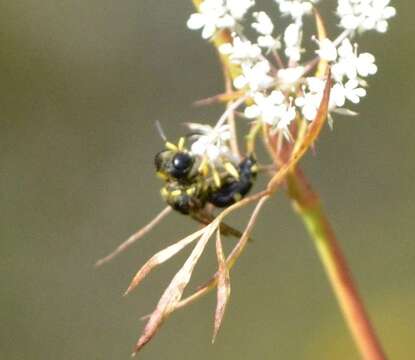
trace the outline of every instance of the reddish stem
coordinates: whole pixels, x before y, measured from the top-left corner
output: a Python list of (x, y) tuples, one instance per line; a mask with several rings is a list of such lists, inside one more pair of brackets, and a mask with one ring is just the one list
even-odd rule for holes
[(334, 232), (329, 223), (322, 209), (318, 196), (313, 190), (303, 174), (299, 169), (298, 169), (287, 178), (288, 184), (288, 193), (293, 202), (294, 207), (301, 216), (308, 230), (315, 242), (320, 257), (346, 322), (363, 359), (366, 360), (386, 360), (386, 356), (378, 339), (375, 332), (353, 279), (345, 258), (335, 236)]

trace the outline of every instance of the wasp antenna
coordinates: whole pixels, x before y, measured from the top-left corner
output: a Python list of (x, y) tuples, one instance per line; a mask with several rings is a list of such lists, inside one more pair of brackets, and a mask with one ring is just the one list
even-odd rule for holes
[(157, 131), (162, 139), (163, 141), (167, 142), (167, 138), (161, 124), (159, 120), (157, 120), (156, 119), (155, 124)]
[(181, 137), (179, 140), (178, 145), (179, 146), (177, 146), (179, 150), (183, 150), (184, 149), (185, 141), (185, 137)]

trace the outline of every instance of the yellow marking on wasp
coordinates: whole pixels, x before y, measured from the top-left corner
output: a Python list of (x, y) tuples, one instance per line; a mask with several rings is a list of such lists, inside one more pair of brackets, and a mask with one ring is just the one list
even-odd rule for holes
[(240, 201), (242, 199), (242, 195), (239, 193), (235, 193), (233, 196), (233, 198), (235, 201), (236, 202)]
[(171, 196), (176, 197), (176, 196), (180, 196), (182, 192), (180, 191), (182, 190), (175, 190), (171, 192)]
[(256, 164), (251, 167), (251, 171), (254, 173), (257, 173), (259, 170), (258, 164), (257, 166)]
[(205, 157), (204, 157), (201, 162), (200, 167), (199, 165), (198, 172), (200, 173), (204, 176), (208, 176), (209, 171), (208, 162), (207, 158)]
[(221, 180), (219, 174), (216, 169), (213, 166), (211, 167), (213, 179), (216, 186), (216, 187), (220, 188), (221, 184)]
[(170, 142), (166, 142), (165, 147), (169, 150), (173, 151), (177, 151), (178, 149), (178, 147), (174, 144)]
[(192, 188), (188, 188), (186, 191), (186, 194), (190, 196), (192, 196), (195, 192), (196, 189), (194, 187), (190, 187)]
[(161, 195), (163, 198), (167, 198), (169, 194), (168, 190), (167, 189), (163, 187), (160, 191)]
[(180, 151), (184, 149), (185, 142), (185, 138), (183, 137), (181, 137), (178, 142), (178, 143), (177, 147)]
[(162, 172), (157, 172), (156, 175), (163, 180), (167, 180), (168, 178), (167, 174), (166, 174)]
[(231, 163), (230, 162), (226, 162), (225, 164), (224, 162), (224, 166), (227, 172), (236, 179), (239, 180), (239, 173), (235, 166)]

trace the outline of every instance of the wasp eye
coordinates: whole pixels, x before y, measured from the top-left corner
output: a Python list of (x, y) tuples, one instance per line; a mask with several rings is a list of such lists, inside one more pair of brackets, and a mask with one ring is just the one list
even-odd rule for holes
[(190, 169), (193, 163), (193, 159), (189, 154), (185, 153), (179, 153), (174, 156), (172, 161), (173, 163), (173, 167), (180, 172), (185, 172)]

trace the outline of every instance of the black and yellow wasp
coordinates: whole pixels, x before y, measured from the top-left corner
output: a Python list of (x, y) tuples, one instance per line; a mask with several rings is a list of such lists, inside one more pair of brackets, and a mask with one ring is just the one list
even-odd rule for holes
[(185, 146), (185, 139), (181, 138), (177, 145), (167, 142), (164, 149), (155, 155), (155, 164), (157, 175), (165, 182), (161, 192), (162, 198), (174, 209), (183, 214), (195, 215), (205, 208), (208, 203), (220, 208), (228, 207), (241, 199), (250, 191), (257, 174), (257, 166), (255, 158), (252, 154), (246, 157), (237, 165), (225, 160), (220, 169), (210, 167), (202, 157), (191, 153)]

